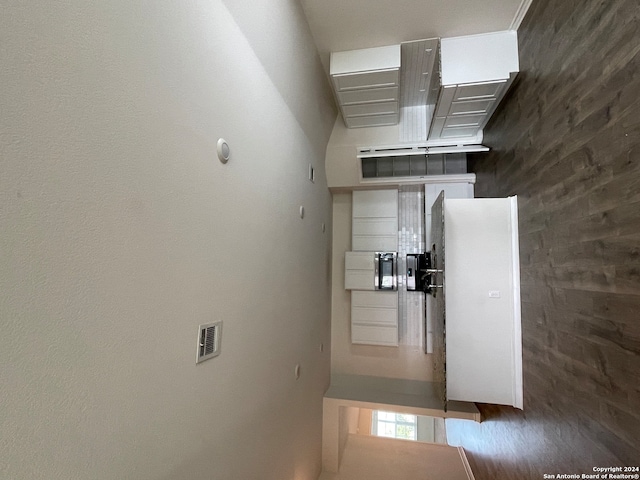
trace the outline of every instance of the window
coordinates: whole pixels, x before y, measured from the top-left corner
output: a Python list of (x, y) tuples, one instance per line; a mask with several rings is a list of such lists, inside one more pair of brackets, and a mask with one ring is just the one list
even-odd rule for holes
[(413, 415), (390, 412), (378, 411), (374, 411), (372, 417), (372, 434), (383, 437), (411, 440), (417, 440), (417, 416)]

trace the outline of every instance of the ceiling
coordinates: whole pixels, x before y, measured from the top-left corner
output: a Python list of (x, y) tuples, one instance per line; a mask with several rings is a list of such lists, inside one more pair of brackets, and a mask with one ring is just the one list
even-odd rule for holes
[(315, 0), (300, 0), (326, 71), (328, 72), (330, 52), (397, 44), (406, 41), (439, 37), (443, 38), (464, 35), (516, 29), (532, 0)]

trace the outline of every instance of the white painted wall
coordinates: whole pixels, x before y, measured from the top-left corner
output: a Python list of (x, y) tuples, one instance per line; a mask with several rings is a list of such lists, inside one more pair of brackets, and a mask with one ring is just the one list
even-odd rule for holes
[(347, 129), (340, 114), (334, 124), (329, 143), (326, 150), (326, 167), (329, 186), (333, 188), (352, 187), (360, 184), (359, 164), (356, 158), (358, 147), (394, 145), (399, 145), (399, 125)]
[[(336, 114), (300, 5), (290, 1), (230, 2), (228, 7), (219, 0), (152, 2), (132, 1), (15, 3), (5, 4), (0, 21), (0, 261), (0, 386), (0, 478), (33, 479), (315, 479), (320, 472), (322, 395), (329, 381), (329, 348), (320, 353), (320, 342), (329, 347), (331, 202), (323, 169), (324, 151)], [(224, 320), (222, 355), (195, 366), (196, 326), (215, 320)], [(225, 137), (231, 147), (231, 159), (225, 167), (214, 158), (217, 137)], [(316, 166), (316, 184), (306, 180), (309, 161)], [(294, 364), (301, 363), (302, 377), (295, 381)], [(307, 209), (303, 220), (297, 215), (300, 204)]]
[(350, 435), (344, 453), (338, 473), (323, 472), (318, 480), (387, 480), (392, 479), (415, 480), (435, 479), (450, 480), (469, 480), (463, 461), (457, 448), (444, 445), (382, 438), (378, 437), (361, 435)]

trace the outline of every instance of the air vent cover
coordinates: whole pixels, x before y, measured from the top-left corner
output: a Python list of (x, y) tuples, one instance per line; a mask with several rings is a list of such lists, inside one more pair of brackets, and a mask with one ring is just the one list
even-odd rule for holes
[(210, 358), (212, 358), (220, 354), (222, 327), (222, 321), (206, 324), (199, 326), (197, 348), (196, 363), (199, 363)]

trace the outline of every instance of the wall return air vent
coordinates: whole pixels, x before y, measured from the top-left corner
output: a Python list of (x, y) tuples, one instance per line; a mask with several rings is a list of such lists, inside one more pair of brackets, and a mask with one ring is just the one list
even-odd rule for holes
[(196, 364), (216, 356), (220, 354), (222, 327), (222, 321), (206, 324), (199, 326), (196, 360)]

